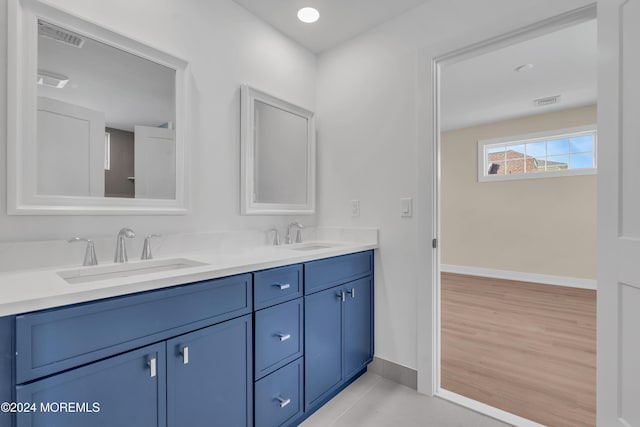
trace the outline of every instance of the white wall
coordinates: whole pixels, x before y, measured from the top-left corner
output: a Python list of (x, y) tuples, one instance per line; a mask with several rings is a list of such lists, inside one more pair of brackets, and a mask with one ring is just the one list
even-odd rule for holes
[[(419, 370), (419, 387), (428, 393), (431, 389), (432, 305), (431, 255), (432, 219), (431, 208), (433, 127), (432, 118), (431, 60), (435, 57), (589, 3), (583, 0), (556, 1), (552, 0), (432, 0), (398, 18), (319, 56), (318, 64), (317, 116), (319, 164), (319, 224), (326, 225), (374, 226), (380, 228), (380, 248), (377, 259), (375, 304), (376, 356)], [(414, 218), (400, 218), (400, 197), (414, 197)], [(350, 199), (360, 199), (361, 214), (359, 218), (351, 218), (349, 204)]]
[[(6, 216), (6, 102), (0, 102), (0, 235), (0, 241), (59, 239), (80, 235), (89, 237), (114, 236), (121, 227), (130, 226), (140, 235), (153, 232), (171, 233), (176, 232), (253, 229), (264, 230), (274, 225), (285, 226), (293, 217), (245, 217), (239, 215), (239, 175), (240, 83), (246, 83), (311, 110), (315, 110), (316, 59), (314, 55), (288, 39), (230, 0), (196, 0), (143, 2), (123, 0), (51, 0), (53, 4), (130, 37), (190, 61), (188, 124), (191, 130), (189, 165), (186, 170), (190, 181), (191, 214), (184, 216)], [(6, 40), (7, 0), (0, 1), (0, 99), (6, 100)], [(314, 225), (315, 217), (306, 216), (296, 218), (306, 225)]]

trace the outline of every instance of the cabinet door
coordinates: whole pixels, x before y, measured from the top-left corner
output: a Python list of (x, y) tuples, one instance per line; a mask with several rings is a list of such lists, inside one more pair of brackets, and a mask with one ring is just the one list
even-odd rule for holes
[(373, 351), (372, 324), (373, 326), (372, 309), (372, 277), (368, 277), (343, 285), (347, 293), (347, 297), (344, 306), (344, 328), (345, 356), (344, 360), (345, 366), (345, 380), (362, 370), (372, 359)]
[(34, 413), (19, 413), (17, 417), (17, 427), (111, 427), (116, 426), (161, 427), (166, 425), (165, 343), (160, 343), (117, 356), (22, 386), (16, 386), (17, 402), (36, 404)]
[(321, 403), (323, 398), (340, 385), (342, 381), (342, 301), (340, 295), (340, 287), (335, 287), (305, 297), (305, 411)]
[(169, 427), (197, 427), (202, 426), (241, 427), (252, 426), (252, 386), (253, 382), (252, 369), (252, 318), (250, 314), (242, 317), (190, 333), (167, 341), (167, 413)]

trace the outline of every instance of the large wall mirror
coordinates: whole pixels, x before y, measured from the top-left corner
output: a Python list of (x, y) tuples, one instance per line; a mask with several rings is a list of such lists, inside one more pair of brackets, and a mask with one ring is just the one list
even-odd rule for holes
[(185, 134), (182, 107), (184, 103), (183, 83), (187, 62), (37, 1), (10, 0), (10, 14), (9, 102), (15, 106), (10, 122), (8, 167), (9, 175), (9, 214), (153, 214), (182, 213), (186, 212), (184, 169)]
[(241, 120), (242, 124), (241, 143), (242, 162), (241, 179), (241, 212), (246, 215), (285, 214), (313, 214), (315, 210), (315, 137), (314, 116), (312, 112), (245, 85), (241, 89)]

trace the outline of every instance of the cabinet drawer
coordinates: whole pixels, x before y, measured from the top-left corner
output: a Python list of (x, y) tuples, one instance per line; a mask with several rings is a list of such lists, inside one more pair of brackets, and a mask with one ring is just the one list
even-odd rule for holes
[(245, 274), (128, 296), (18, 316), (16, 320), (16, 380), (18, 384), (168, 338), (192, 330), (246, 314), (251, 313), (252, 278), (250, 274)]
[(302, 388), (303, 374), (302, 361), (302, 357), (271, 374), (256, 382), (255, 387), (255, 427), (275, 427), (284, 425), (302, 413)]
[(254, 273), (254, 306), (256, 310), (268, 307), (283, 302), (302, 296), (302, 265), (293, 265), (291, 266), (280, 267)]
[(362, 252), (305, 263), (304, 267), (305, 295), (323, 290), (373, 273), (373, 251)]
[(255, 312), (255, 377), (260, 378), (301, 356), (303, 352), (303, 300), (300, 298), (295, 300)]

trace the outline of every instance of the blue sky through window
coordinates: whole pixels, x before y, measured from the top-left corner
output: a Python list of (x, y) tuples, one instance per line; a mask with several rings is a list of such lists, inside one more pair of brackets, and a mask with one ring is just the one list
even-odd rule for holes
[[(536, 159), (535, 167), (527, 163), (524, 168), (505, 170), (501, 174), (517, 174), (543, 172), (573, 169), (582, 169), (595, 168), (595, 131), (580, 134), (561, 134), (556, 137), (549, 137), (536, 140), (518, 141), (485, 145), (484, 151), (486, 156), (494, 154), (491, 158), (485, 157), (486, 168), (485, 177), (492, 161), (502, 161), (501, 156), (496, 158), (494, 153), (503, 153), (512, 152), (503, 160), (510, 160), (510, 165), (518, 156), (513, 154), (514, 152), (523, 154), (523, 159), (518, 161), (528, 163), (524, 157), (532, 157)], [(502, 164), (501, 168), (509, 168), (508, 164)]]

